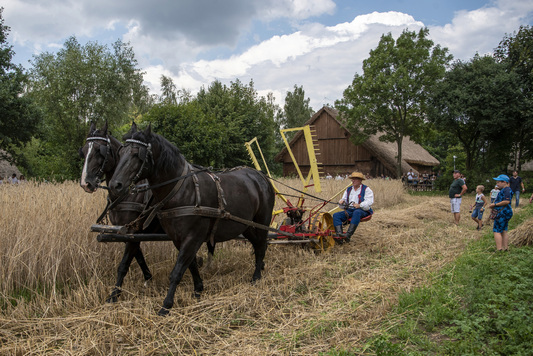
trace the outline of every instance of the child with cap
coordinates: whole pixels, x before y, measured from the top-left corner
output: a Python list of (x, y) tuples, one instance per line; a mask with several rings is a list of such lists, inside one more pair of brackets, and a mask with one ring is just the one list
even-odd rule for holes
[(493, 178), (497, 183), (496, 184), (500, 190), (494, 202), (489, 205), (489, 208), (497, 211), (497, 215), (494, 219), (493, 232), (497, 251), (507, 251), (509, 242), (508, 231), (508, 223), (513, 215), (511, 204), (511, 199), (513, 194), (509, 185), (509, 176), (500, 173), (499, 177)]

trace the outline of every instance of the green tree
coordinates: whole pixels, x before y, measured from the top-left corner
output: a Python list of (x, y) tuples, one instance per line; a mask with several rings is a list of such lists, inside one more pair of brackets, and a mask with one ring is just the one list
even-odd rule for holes
[(511, 128), (512, 121), (517, 113), (521, 96), (517, 83), (517, 76), (508, 72), (505, 64), (497, 63), (492, 56), (475, 56), (471, 61), (467, 62), (458, 61), (452, 65), (452, 69), (446, 73), (444, 80), (434, 87), (430, 102), (432, 108), (429, 112), (429, 120), (442, 130), (449, 132), (458, 139), (466, 155), (465, 170), (470, 171), (477, 167), (485, 169), (493, 169), (499, 166), (506, 166), (509, 162), (509, 151), (513, 138)]
[(2, 158), (14, 161), (20, 164), (20, 158), (18, 154), (21, 148), (25, 143), (30, 141), (32, 136), (36, 133), (37, 127), (41, 118), (40, 112), (25, 90), (27, 83), (27, 76), (23, 71), (22, 67), (12, 63), (12, 59), (15, 53), (7, 41), (10, 28), (4, 24), (4, 20), (2, 16), (3, 8), (0, 8), (0, 122), (0, 149), (7, 153), (7, 155), (2, 154)]
[(248, 85), (244, 85), (237, 79), (229, 87), (218, 81), (213, 82), (207, 89), (203, 88), (199, 91), (196, 99), (202, 111), (206, 117), (212, 117), (222, 128), (219, 150), (221, 161), (216, 162), (217, 167), (231, 167), (241, 165), (250, 165), (250, 159), (243, 143), (257, 137), (263, 150), (269, 154), (275, 150), (274, 134), (275, 128), (274, 120), (276, 109), (272, 101), (258, 96), (252, 80)]
[(160, 80), (161, 82), (161, 91), (160, 102), (170, 104), (177, 105), (177, 91), (176, 86), (171, 78), (164, 75), (162, 75)]
[(433, 85), (444, 76), (446, 66), (452, 58), (447, 49), (435, 44), (428, 38), (429, 30), (425, 28), (416, 33), (404, 30), (395, 42), (391, 34), (383, 35), (376, 49), (370, 51), (370, 56), (363, 63), (363, 75), (356, 74), (352, 83), (344, 92), (343, 99), (336, 102), (336, 106), (346, 127), (357, 134), (353, 135), (355, 143), (363, 143), (370, 135), (379, 134), (380, 140), (397, 143), (398, 150), (397, 161), (397, 177), (401, 176), (402, 148), (403, 137), (408, 136), (418, 142), (425, 123), (428, 96)]
[(148, 122), (152, 123), (153, 130), (177, 146), (189, 162), (205, 166), (220, 166), (224, 160), (224, 153), (221, 148), (225, 133), (225, 126), (215, 120), (214, 116), (205, 114), (201, 109), (197, 101), (192, 101), (176, 105), (165, 103), (154, 105), (148, 114), (143, 118)]
[(93, 120), (100, 126), (106, 120), (112, 129), (117, 128), (130, 120), (132, 114), (138, 116), (148, 109), (151, 100), (143, 83), (142, 73), (136, 67), (137, 63), (132, 48), (120, 41), (115, 42), (112, 50), (95, 42), (90, 42), (83, 46), (79, 44), (75, 37), (71, 37), (64, 43), (64, 47), (55, 54), (45, 52), (33, 58), (31, 73), (32, 81), (31, 88), (32, 95), (43, 109), (45, 117), (45, 132), (44, 141), (55, 148), (53, 152), (61, 157), (63, 165), (61, 174), (66, 178), (75, 178), (79, 176), (81, 161), (77, 155), (77, 149), (83, 144), (88, 128), (88, 123)]
[(310, 98), (305, 99), (305, 92), (302, 86), (294, 85), (294, 91), (286, 93), (285, 101), (281, 125), (284, 128), (289, 128), (300, 127), (304, 125), (306, 121), (308, 121), (314, 112), (310, 105)]
[(524, 161), (533, 159), (533, 27), (529, 26), (521, 26), (518, 32), (511, 35), (506, 35), (495, 50), (495, 57), (499, 62), (507, 64), (509, 69), (517, 74), (519, 79), (519, 85), (522, 96), (519, 111), (513, 119), (512, 124), (514, 129), (513, 136), (514, 140), (513, 145), (515, 156), (516, 169), (520, 170), (521, 165)]

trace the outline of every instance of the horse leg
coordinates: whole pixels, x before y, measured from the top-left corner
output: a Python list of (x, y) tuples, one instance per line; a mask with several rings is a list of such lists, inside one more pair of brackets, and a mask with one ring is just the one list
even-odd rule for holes
[(264, 268), (264, 258), (266, 253), (267, 247), (267, 231), (258, 231), (258, 229), (253, 228), (249, 228), (242, 234), (251, 242), (254, 249), (255, 261), (255, 268), (251, 282), (253, 283), (261, 278), (261, 272)]
[(194, 287), (194, 292), (193, 294), (195, 298), (200, 298), (200, 293), (204, 290), (203, 283), (203, 282), (199, 273), (199, 269), (198, 265), (197, 260), (198, 259), (194, 258), (189, 266), (189, 269), (191, 273), (193, 279)]
[[(177, 286), (181, 280), (186, 270), (193, 262), (196, 258), (196, 254), (199, 248), (200, 247), (193, 243), (186, 243), (181, 246), (176, 263), (170, 275), (170, 282), (168, 291), (166, 296), (163, 302), (163, 307), (159, 310), (158, 315), (163, 316), (168, 315), (169, 311), (173, 306), (175, 293)], [(196, 272), (197, 270), (197, 264), (196, 266)], [(193, 266), (193, 270), (195, 269)]]
[[(140, 247), (140, 242), (137, 242), (138, 246), (138, 250), (136, 254), (135, 253), (135, 258), (143, 274), (144, 280), (145, 280), (144, 285), (146, 287), (148, 286), (148, 282), (152, 279), (152, 275), (146, 262), (142, 251)], [(132, 244), (135, 242), (131, 242)]]
[(215, 248), (215, 243), (211, 244), (210, 240), (205, 243), (207, 244), (208, 254), (207, 259), (207, 263), (206, 267), (208, 268), (211, 266), (214, 254)]
[(114, 303), (118, 301), (118, 298), (121, 294), (121, 287), (123, 283), (125, 277), (128, 271), (132, 261), (138, 250), (141, 244), (137, 243), (127, 242), (125, 247), (125, 251), (121, 262), (118, 267), (117, 274), (117, 278), (114, 289), (110, 295), (106, 300), (107, 303)]

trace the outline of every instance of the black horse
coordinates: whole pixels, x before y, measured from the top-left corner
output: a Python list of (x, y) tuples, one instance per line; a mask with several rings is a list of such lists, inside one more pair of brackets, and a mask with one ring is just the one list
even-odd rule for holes
[(168, 293), (158, 314), (167, 315), (174, 302), (174, 295), (178, 284), (181, 280), (187, 267), (196, 263), (195, 256), (203, 242), (221, 242), (236, 238), (241, 234), (251, 242), (255, 255), (255, 269), (252, 281), (258, 280), (264, 267), (263, 260), (266, 252), (268, 232), (265, 228), (271, 223), (275, 194), (272, 186), (264, 174), (251, 168), (236, 168), (216, 174), (205, 169), (191, 166), (177, 148), (162, 137), (152, 132), (150, 125), (145, 131), (137, 131), (133, 125), (130, 133), (124, 136), (125, 144), (121, 151), (119, 162), (110, 183), (110, 189), (116, 196), (127, 194), (131, 185), (142, 179), (147, 178), (155, 198), (154, 205), (162, 209), (157, 214), (165, 231), (179, 250), (177, 261), (171, 273)]
[[(85, 158), (80, 185), (87, 193), (94, 193), (104, 176), (108, 186), (118, 162), (118, 153), (122, 143), (107, 132), (107, 122), (102, 129), (96, 129), (95, 124), (91, 123), (85, 146), (80, 149), (80, 155)], [(145, 281), (145, 287), (152, 276), (144, 258), (139, 242), (126, 242), (124, 254), (118, 267), (116, 284), (111, 294), (105, 302), (116, 302), (121, 294), (121, 287), (134, 257), (136, 259), (142, 271)], [(115, 225), (125, 225), (137, 219), (143, 210), (151, 194), (145, 193), (126, 196), (121, 202), (109, 211), (109, 221)], [(156, 217), (146, 228), (138, 232), (147, 233), (164, 233), (159, 221)], [(195, 292), (199, 293), (203, 288), (201, 279), (197, 270), (193, 268), (191, 272), (195, 283)], [(108, 199), (113, 202), (116, 198), (110, 193)]]

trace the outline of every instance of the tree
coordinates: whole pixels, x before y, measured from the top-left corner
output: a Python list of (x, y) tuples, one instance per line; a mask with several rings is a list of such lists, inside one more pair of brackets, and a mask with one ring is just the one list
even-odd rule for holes
[(314, 112), (312, 108), (309, 106), (310, 98), (305, 99), (305, 92), (302, 86), (294, 85), (294, 91), (286, 93), (284, 109), (281, 124), (282, 128), (291, 128), (303, 126), (306, 121), (308, 121)]
[(492, 56), (475, 56), (471, 61), (467, 62), (458, 61), (452, 65), (452, 69), (446, 73), (444, 80), (434, 87), (430, 102), (432, 108), (429, 112), (429, 120), (442, 130), (452, 133), (459, 141), (464, 150), (466, 157), (465, 168), (468, 172), (475, 168), (476, 162), (480, 167), (485, 161), (485, 169), (492, 169), (496, 166), (506, 166), (509, 162), (509, 148), (513, 141), (512, 129), (512, 122), (519, 110), (521, 98), (517, 76), (513, 73), (508, 72), (506, 65), (496, 62)]
[(164, 75), (161, 75), (161, 92), (160, 101), (163, 103), (177, 105), (177, 92), (176, 87), (172, 79), (173, 78), (168, 77)]
[(2, 158), (17, 161), (20, 147), (31, 140), (32, 135), (36, 133), (37, 127), (41, 118), (40, 112), (31, 99), (25, 92), (25, 87), (27, 84), (27, 76), (23, 71), (22, 67), (13, 64), (12, 59), (15, 53), (7, 42), (7, 38), (10, 28), (4, 24), (4, 20), (2, 16), (3, 8), (0, 8), (0, 118), (0, 149), (6, 152), (7, 155), (2, 154)]
[(244, 85), (237, 79), (229, 87), (218, 81), (213, 82), (207, 89), (203, 88), (199, 91), (196, 99), (204, 115), (213, 117), (216, 122), (224, 128), (220, 133), (221, 139), (218, 149), (222, 156), (222, 161), (217, 162), (217, 167), (230, 167), (250, 164), (250, 159), (243, 143), (256, 137), (267, 155), (274, 151), (275, 147), (274, 133), (275, 129), (274, 119), (276, 111), (271, 100), (259, 97), (251, 80), (248, 85)]
[(404, 30), (395, 42), (390, 33), (382, 36), (376, 49), (370, 51), (370, 56), (363, 63), (363, 75), (356, 74), (352, 83), (343, 93), (343, 99), (336, 101), (336, 106), (346, 127), (357, 134), (351, 136), (356, 144), (364, 142), (370, 135), (379, 134), (382, 141), (396, 142), (398, 148), (396, 176), (401, 177), (402, 147), (403, 138), (408, 135), (417, 142), (423, 128), (426, 114), (428, 96), (432, 86), (443, 77), (447, 65), (452, 58), (447, 49), (436, 45), (427, 38), (429, 30), (425, 28), (416, 33)]
[(115, 42), (112, 50), (95, 42), (90, 42), (83, 46), (79, 44), (75, 37), (70, 37), (56, 54), (44, 53), (33, 58), (31, 73), (31, 94), (43, 109), (45, 117), (45, 140), (55, 148), (54, 152), (61, 157), (64, 164), (61, 174), (66, 178), (74, 178), (79, 176), (81, 161), (77, 155), (77, 149), (83, 144), (88, 128), (88, 122), (93, 121), (100, 125), (107, 121), (111, 128), (117, 128), (130, 120), (130, 116), (134, 111), (138, 117), (146, 109), (150, 100), (147, 89), (143, 84), (142, 73), (136, 67), (137, 63), (132, 48), (120, 41)]
[(214, 116), (205, 114), (197, 101), (193, 101), (186, 103), (182, 103), (175, 105), (167, 103), (162, 103), (155, 105), (145, 117), (146, 121), (152, 123), (153, 130), (177, 146), (187, 159), (193, 163), (205, 166), (215, 166), (219, 167), (224, 160), (225, 155), (224, 151), (220, 149), (225, 135), (225, 126), (215, 120)]
[(506, 35), (495, 50), (494, 56), (499, 62), (507, 64), (509, 69), (517, 74), (519, 79), (519, 85), (523, 99), (520, 103), (520, 109), (512, 122), (514, 129), (513, 135), (514, 139), (513, 146), (515, 154), (515, 168), (519, 171), (521, 165), (524, 161), (533, 159), (533, 27), (529, 26), (521, 26), (518, 32), (513, 35)]

